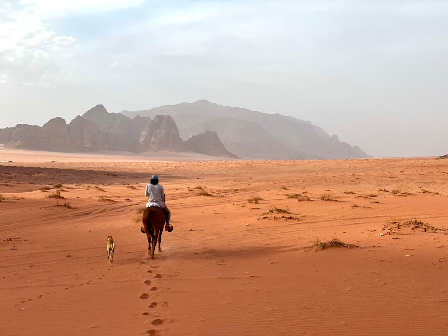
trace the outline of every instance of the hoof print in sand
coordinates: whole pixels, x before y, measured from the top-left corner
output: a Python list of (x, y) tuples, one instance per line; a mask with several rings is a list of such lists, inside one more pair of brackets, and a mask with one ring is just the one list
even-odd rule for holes
[(157, 336), (162, 335), (162, 332), (158, 330), (151, 329), (147, 331), (147, 334), (151, 336)]
[(145, 282), (144, 280), (144, 284), (149, 285), (151, 284), (151, 281), (150, 280), (146, 280)]
[(140, 295), (140, 299), (148, 299), (149, 297), (150, 296), (146, 293), (144, 293)]
[(151, 322), (151, 324), (155, 325), (153, 326), (158, 326), (163, 324), (165, 322), (161, 319), (156, 319)]
[(162, 275), (160, 274), (158, 274), (154, 277), (157, 278), (162, 278)]
[(151, 308), (155, 308), (157, 306), (157, 302), (153, 302), (147, 307)]
[(153, 287), (149, 290), (152, 291), (156, 291), (159, 289), (157, 287)]

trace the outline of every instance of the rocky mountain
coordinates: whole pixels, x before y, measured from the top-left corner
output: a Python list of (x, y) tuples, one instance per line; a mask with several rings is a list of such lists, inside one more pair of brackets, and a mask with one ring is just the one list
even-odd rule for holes
[(185, 142), (185, 147), (187, 150), (213, 156), (221, 156), (223, 152), (229, 157), (238, 158), (237, 156), (227, 151), (227, 150), (222, 143), (219, 138), (216, 132), (213, 132), (208, 130), (203, 133), (198, 134), (193, 136), (186, 141)]
[(204, 100), (200, 100), (193, 103), (183, 103), (175, 105), (167, 105), (148, 110), (134, 111), (123, 111), (122, 114), (131, 117), (137, 116), (153, 118), (157, 114), (170, 115), (179, 126), (179, 131), (182, 138), (186, 139), (206, 130), (215, 131), (223, 143), (227, 150), (234, 153), (243, 158), (272, 159), (328, 158), (363, 158), (369, 156), (358, 147), (350, 145), (344, 142), (340, 142), (337, 136), (331, 136), (321, 129), (310, 122), (279, 114), (269, 114), (246, 109), (219, 105)]
[(78, 116), (68, 124), (65, 120), (59, 117), (52, 119), (41, 127), (21, 124), (10, 128), (0, 129), (0, 142), (11, 148), (17, 148), (65, 152), (92, 152), (104, 150), (115, 151), (127, 151), (137, 153), (149, 151), (167, 151), (182, 152), (189, 151), (223, 157), (237, 158), (226, 150), (216, 134), (211, 136), (208, 132), (197, 135), (196, 140), (185, 141), (181, 138), (176, 124), (170, 116), (164, 115), (157, 115), (153, 118), (138, 116), (132, 119), (120, 114), (110, 113), (101, 105), (97, 105), (82, 116)]

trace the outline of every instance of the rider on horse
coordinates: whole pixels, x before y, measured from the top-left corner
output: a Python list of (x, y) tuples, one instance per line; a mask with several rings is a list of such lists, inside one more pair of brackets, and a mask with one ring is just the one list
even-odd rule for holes
[[(165, 195), (163, 186), (159, 183), (157, 175), (153, 175), (151, 178), (150, 184), (146, 185), (145, 194), (148, 198), (148, 203), (146, 203), (146, 208), (156, 206), (161, 208), (165, 215), (166, 219), (165, 230), (172, 231), (172, 226), (169, 224), (171, 216), (171, 213), (167, 206), (165, 202)], [(144, 233), (144, 227), (140, 230)]]

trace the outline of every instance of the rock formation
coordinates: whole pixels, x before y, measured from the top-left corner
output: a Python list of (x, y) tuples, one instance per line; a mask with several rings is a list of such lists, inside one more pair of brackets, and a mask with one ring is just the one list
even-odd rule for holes
[(11, 148), (17, 148), (65, 152), (92, 152), (104, 150), (115, 151), (126, 151), (138, 153), (149, 151), (172, 151), (176, 152), (191, 151), (215, 156), (236, 157), (226, 150), (216, 134), (212, 135), (208, 134), (198, 135), (195, 139), (185, 142), (181, 139), (177, 125), (171, 117), (166, 115), (156, 115), (152, 121), (149, 117), (136, 117), (132, 119), (123, 115), (114, 113), (108, 113), (103, 105), (97, 105), (82, 116), (78, 116), (68, 124), (65, 120), (59, 117), (52, 119), (42, 126), (18, 125), (12, 128), (0, 129), (0, 142)]
[(198, 134), (188, 139), (185, 143), (185, 149), (189, 151), (200, 153), (212, 156), (223, 156), (231, 158), (238, 158), (237, 156), (229, 152), (224, 146), (220, 140), (216, 132), (208, 131), (208, 130), (203, 133)]

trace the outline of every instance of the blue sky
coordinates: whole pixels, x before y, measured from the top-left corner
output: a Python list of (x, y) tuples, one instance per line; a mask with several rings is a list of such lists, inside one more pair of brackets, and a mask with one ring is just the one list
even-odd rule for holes
[(448, 152), (447, 112), (448, 62), (448, 1), (351, 0), (201, 1), (89, 0), (65, 1), (39, 0), (0, 1), (0, 128), (20, 123), (42, 124), (51, 117), (60, 116), (70, 120), (98, 103), (104, 104), (111, 112), (145, 109), (161, 105), (206, 99), (224, 105), (243, 107), (269, 113), (280, 113), (311, 121), (331, 134), (338, 134), (340, 139), (359, 146), (373, 156), (388, 156), (438, 155)]

